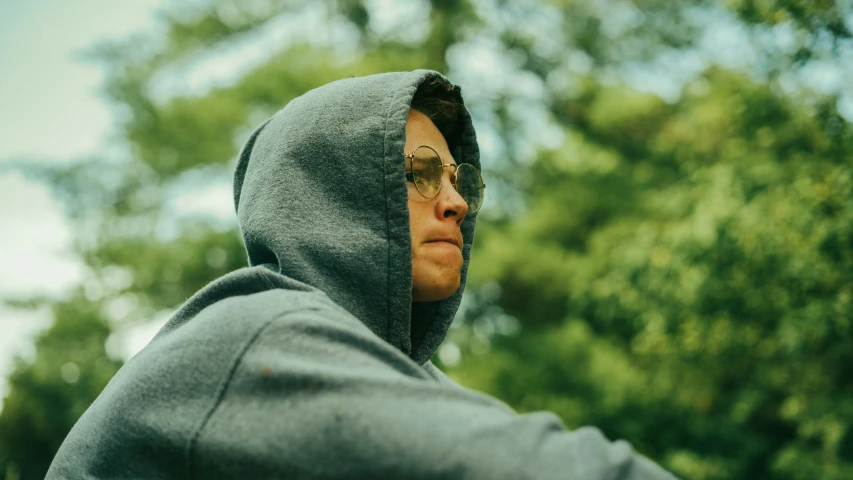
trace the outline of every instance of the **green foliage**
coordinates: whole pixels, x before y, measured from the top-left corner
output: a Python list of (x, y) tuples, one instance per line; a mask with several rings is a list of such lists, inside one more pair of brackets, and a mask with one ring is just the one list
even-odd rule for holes
[(774, 1), (768, 0), (758, 1), (736, 0), (728, 0), (726, 3), (747, 22), (773, 25), (791, 21), (804, 33), (829, 33), (836, 38), (851, 38), (851, 32), (845, 21), (845, 15), (849, 15), (849, 3), (843, 1), (823, 0), (816, 1), (808, 0), (780, 0)]
[[(464, 87), (479, 128), (493, 132), (491, 148), (484, 151), (488, 203), (480, 215), (465, 305), (448, 341), (461, 349), (461, 360), (442, 365), (461, 383), (497, 396), (521, 411), (552, 410), (570, 426), (597, 425), (611, 438), (621, 438), (684, 478), (840, 479), (853, 477), (853, 378), (845, 367), (853, 362), (853, 128), (837, 111), (834, 98), (779, 85), (778, 74), (829, 57), (851, 35), (841, 19), (851, 10), (839, 2), (765, 1), (758, 2), (545, 0), (530, 2), (431, 0), (427, 16), (401, 20), (400, 34), (377, 34), (371, 3), (358, 0), (321, 2), (329, 28), (349, 28), (353, 45), (341, 45), (297, 36), (228, 83), (190, 94), (157, 91), (158, 82), (222, 47), (246, 40), (276, 19), (302, 14), (303, 2), (212, 0), (199, 6), (164, 12), (165, 38), (133, 37), (92, 49), (109, 73), (104, 92), (122, 115), (121, 134), (130, 151), (128, 158), (85, 158), (65, 168), (26, 166), (24, 170), (50, 184), (76, 229), (73, 250), (88, 267), (87, 282), (66, 299), (22, 299), (17, 305), (51, 305), (56, 323), (37, 340), (35, 361), (18, 361), (0, 417), (0, 472), (40, 479), (63, 436), (120, 365), (105, 354), (104, 343), (112, 328), (151, 318), (154, 312), (175, 308), (206, 283), (246, 263), (236, 226), (202, 216), (174, 216), (171, 203), (175, 193), (229, 180), (237, 149), (251, 128), (302, 92), (342, 77), (429, 67), (462, 76), (482, 59), (458, 57), (466, 44), (490, 45), (513, 69)], [(760, 52), (756, 72), (735, 72), (711, 64), (669, 101), (635, 89), (619, 75), (621, 68), (697, 47), (704, 14), (721, 7), (754, 36), (778, 25), (795, 30), (797, 49)], [(532, 112), (540, 112), (560, 135), (549, 143), (527, 126)], [(422, 22), (429, 26), (423, 36), (408, 35)], [(507, 78), (527, 80), (516, 89)]]
[(36, 356), (34, 361), (18, 359), (15, 371), (9, 378), (10, 392), (5, 399), (0, 417), (0, 460), (4, 473), (17, 472), (23, 480), (44, 479), (50, 460), (70, 429), (121, 366), (121, 362), (108, 357), (105, 350), (105, 342), (110, 333), (109, 325), (100, 310), (101, 305), (90, 301), (79, 290), (67, 300), (54, 303), (52, 307), (56, 322), (35, 340)]
[(853, 191), (853, 128), (827, 129), (827, 120), (838, 116), (829, 106), (813, 112), (727, 71), (711, 70), (698, 80), (711, 86), (668, 107), (618, 88), (599, 89), (573, 111), (588, 135), (568, 134), (561, 148), (540, 153), (530, 171), (527, 213), (513, 223), (484, 223), (472, 261), (471, 282), (474, 286), (496, 282), (502, 293), (497, 303), (522, 323), (518, 336), (498, 339), (489, 351), (474, 353), (453, 372), (460, 381), (493, 393), (524, 410), (557, 410), (570, 425), (596, 424), (612, 436), (626, 438), (686, 478), (846, 478), (853, 472), (851, 412), (853, 401), (848, 365), (853, 361), (851, 314), (853, 307)]

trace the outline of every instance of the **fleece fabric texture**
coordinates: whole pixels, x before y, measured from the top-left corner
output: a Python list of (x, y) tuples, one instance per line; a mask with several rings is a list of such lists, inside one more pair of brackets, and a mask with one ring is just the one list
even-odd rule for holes
[[(250, 265), (212, 282), (187, 301), (144, 349), (128, 361), (71, 430), (51, 465), (47, 479), (189, 478), (196, 479), (357, 479), (370, 478), (445, 479), (674, 479), (622, 441), (610, 442), (594, 427), (568, 431), (552, 413), (518, 414), (497, 399), (457, 386), (429, 361), (444, 338), (460, 303), (474, 234), (475, 214), (467, 217), (461, 227), (464, 240), (462, 286), (452, 297), (435, 303), (411, 304), (411, 245), (403, 153), (407, 112), (418, 85), (441, 76), (436, 72), (421, 70), (340, 80), (311, 91), (294, 100), (253, 132), (240, 154), (234, 182), (234, 200)], [(460, 145), (451, 146), (455, 160), (480, 166), (476, 137), (469, 114), (462, 114)]]

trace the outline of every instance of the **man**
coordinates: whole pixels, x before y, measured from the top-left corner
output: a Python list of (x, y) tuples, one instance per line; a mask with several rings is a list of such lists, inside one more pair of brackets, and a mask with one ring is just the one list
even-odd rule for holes
[(568, 432), (553, 413), (518, 414), (494, 398), (457, 386), (430, 363), (457, 310), (464, 287), (477, 210), (484, 199), (475, 131), (458, 89), (436, 72), (422, 70), (340, 80), (298, 97), (254, 131), (241, 152), (234, 182), (235, 205), (251, 266), (219, 278), (189, 299), (146, 347), (123, 367), (64, 440), (47, 478), (238, 478), (357, 479), (364, 478), (521, 479), (671, 479), (671, 475), (637, 454), (624, 442), (609, 443), (594, 427)]

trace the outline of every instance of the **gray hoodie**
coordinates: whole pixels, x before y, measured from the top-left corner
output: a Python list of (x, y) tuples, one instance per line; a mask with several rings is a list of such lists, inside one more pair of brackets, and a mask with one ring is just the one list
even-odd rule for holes
[[(257, 128), (241, 151), (234, 183), (234, 199), (251, 266), (215, 280), (187, 301), (144, 349), (126, 363), (67, 436), (52, 464), (47, 479), (153, 478), (318, 479), (404, 478), (433, 479), (667, 479), (674, 478), (621, 442), (610, 443), (595, 427), (567, 431), (557, 416), (544, 412), (520, 415), (497, 399), (456, 385), (428, 361), (445, 337), (460, 302), (472, 244), (476, 215), (467, 216), (461, 227), (464, 236), (462, 286), (452, 297), (433, 303), (411, 303), (411, 244), (403, 152), (407, 114), (415, 89), (439, 73), (420, 70), (341, 80), (303, 94)], [(454, 159), (479, 166), (478, 148), (470, 117), (465, 112), (459, 146), (451, 146)]]

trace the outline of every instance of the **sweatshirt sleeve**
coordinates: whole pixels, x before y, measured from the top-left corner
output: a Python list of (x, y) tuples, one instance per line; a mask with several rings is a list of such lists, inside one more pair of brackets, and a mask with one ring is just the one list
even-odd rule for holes
[(525, 479), (644, 480), (676, 478), (638, 454), (624, 441), (610, 442), (596, 428), (587, 427), (568, 432), (556, 415), (544, 412), (521, 415), (489, 396), (434, 381), (419, 365), (373, 334), (356, 320), (331, 309), (317, 308), (291, 312), (267, 324), (249, 344), (224, 385), (218, 400), (188, 447), (191, 478), (294, 478), (341, 479), (384, 478), (521, 480)]

